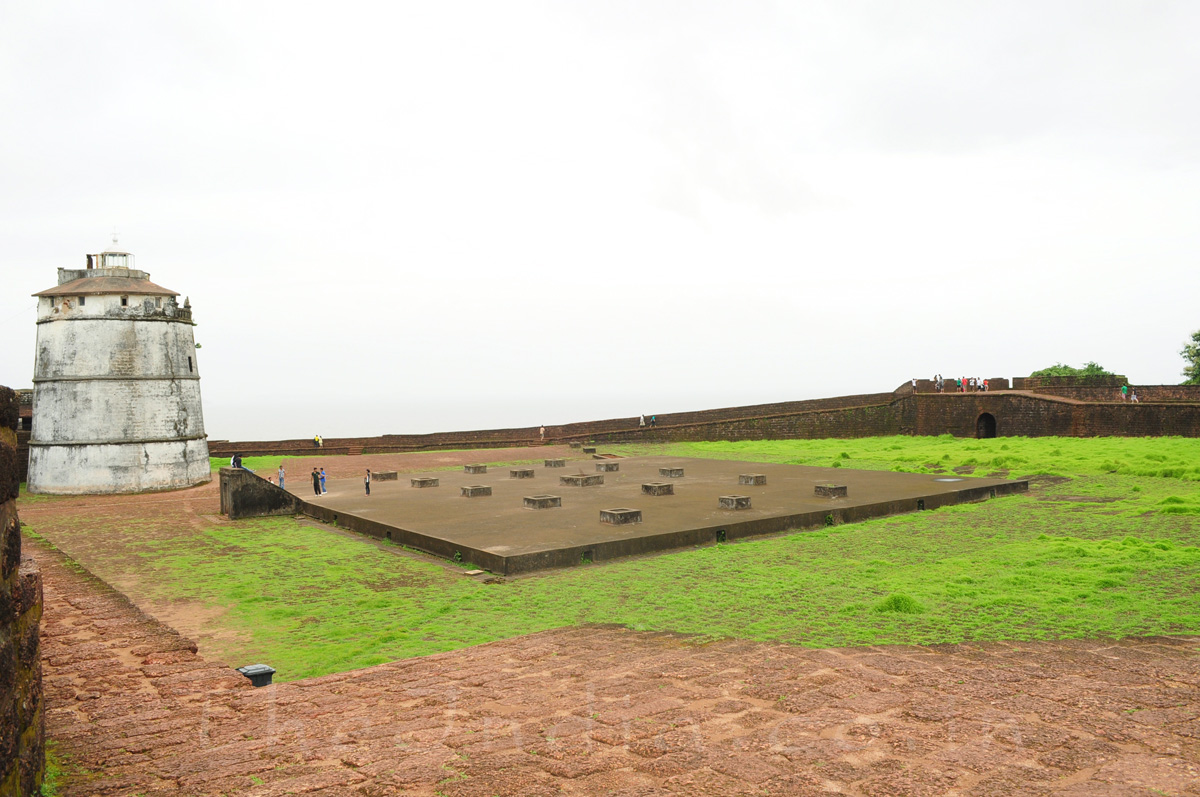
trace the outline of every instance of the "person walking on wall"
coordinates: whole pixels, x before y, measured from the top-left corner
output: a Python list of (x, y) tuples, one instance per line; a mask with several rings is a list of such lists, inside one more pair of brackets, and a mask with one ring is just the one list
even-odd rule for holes
[(321, 494), (320, 476), (318, 470), (314, 467), (312, 471), (311, 478), (315, 496), (320, 496)]
[(285, 470), (281, 463), (277, 471), (278, 480), (278, 484), (281, 489), (285, 489)]
[(313, 442), (314, 447), (319, 447), (320, 445), (320, 440), (319, 435), (314, 435)]
[(320, 481), (321, 493), (324, 494), (327, 492), (326, 485), (326, 476), (324, 468), (320, 468)]
[(646, 428), (646, 420), (644, 414), (639, 416), (639, 428)]
[(652, 415), (650, 421), (650, 427), (653, 428), (656, 426), (656, 416)]
[(539, 430), (540, 439), (543, 443), (544, 442), (545, 436), (545, 430), (546, 432), (544, 425), (542, 425)]
[(1123, 384), (1121, 387), (1121, 397), (1123, 401), (1128, 399), (1128, 384)]
[(371, 471), (367, 468), (366, 473), (364, 480), (365, 494), (370, 497), (371, 491)]
[(1131, 394), (1130, 401), (1133, 403), (1139, 403), (1139, 400), (1135, 389)]

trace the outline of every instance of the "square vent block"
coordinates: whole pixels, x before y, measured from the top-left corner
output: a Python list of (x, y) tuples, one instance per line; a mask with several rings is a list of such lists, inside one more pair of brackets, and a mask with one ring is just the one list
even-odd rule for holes
[(525, 509), (544, 509), (561, 507), (561, 496), (545, 495), (536, 495), (534, 496), (525, 496), (523, 500)]
[(615, 525), (622, 525), (642, 522), (642, 514), (640, 510), (625, 508), (615, 508), (600, 511), (600, 522)]

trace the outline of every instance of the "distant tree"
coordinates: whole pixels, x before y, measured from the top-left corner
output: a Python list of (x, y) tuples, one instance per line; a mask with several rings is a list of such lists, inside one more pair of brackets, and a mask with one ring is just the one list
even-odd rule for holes
[(1183, 371), (1185, 378), (1184, 385), (1200, 385), (1200, 331), (1196, 331), (1192, 335), (1190, 343), (1186, 343), (1180, 354), (1187, 362)]
[(1030, 377), (1071, 376), (1084, 377), (1115, 376), (1112, 372), (1108, 371), (1095, 362), (1088, 362), (1081, 368), (1076, 368), (1059, 363), (1053, 366), (1032, 372)]

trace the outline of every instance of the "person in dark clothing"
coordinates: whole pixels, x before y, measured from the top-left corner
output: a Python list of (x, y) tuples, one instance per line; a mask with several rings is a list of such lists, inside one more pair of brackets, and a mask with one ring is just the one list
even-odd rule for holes
[(368, 468), (364, 479), (365, 493), (368, 497), (370, 495), (371, 477), (371, 472)]
[(311, 475), (314, 492), (317, 496), (321, 495), (320, 480), (320, 476), (317, 468), (314, 468)]

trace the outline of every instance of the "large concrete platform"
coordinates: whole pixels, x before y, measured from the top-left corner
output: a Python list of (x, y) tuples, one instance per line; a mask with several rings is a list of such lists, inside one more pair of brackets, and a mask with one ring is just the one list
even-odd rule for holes
[[(507, 467), (476, 473), (441, 471), (373, 484), (371, 496), (364, 495), (361, 480), (331, 480), (330, 492), (316, 499), (302, 495), (307, 513), (321, 520), (506, 575), (737, 539), (795, 529), (808, 529), (984, 499), (1028, 490), (1026, 481), (781, 465), (670, 457), (620, 458), (620, 471), (603, 471), (604, 484), (583, 487), (560, 484), (560, 476), (597, 475), (595, 459), (568, 460), (566, 468), (536, 466), (533, 478), (511, 478)], [(601, 521), (602, 510), (640, 509), (642, 522), (616, 524)], [(526, 509), (526, 496), (561, 496), (561, 507)], [(671, 482), (674, 495), (644, 495), (642, 484)], [(818, 485), (846, 486), (846, 497), (817, 497)], [(722, 509), (722, 496), (749, 497), (749, 508)], [(462, 487), (490, 485), (492, 494), (463, 498)], [(438, 487), (412, 488), (410, 478), (437, 477)], [(746, 484), (741, 475), (764, 475), (766, 484)], [(663, 476), (662, 468), (683, 468), (683, 477)]]

